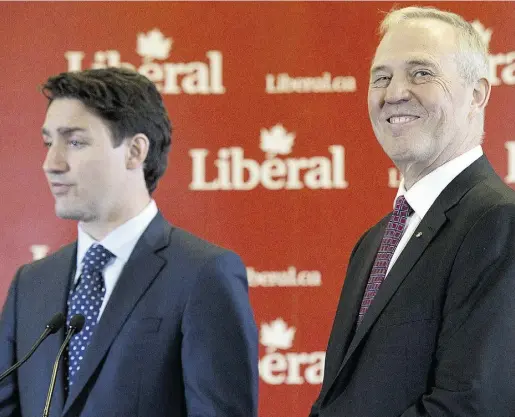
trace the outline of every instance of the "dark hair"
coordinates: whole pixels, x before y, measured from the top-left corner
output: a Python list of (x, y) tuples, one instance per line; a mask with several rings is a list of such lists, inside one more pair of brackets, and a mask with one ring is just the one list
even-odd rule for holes
[(109, 124), (113, 137), (113, 146), (118, 147), (125, 139), (138, 133), (146, 134), (150, 142), (148, 154), (144, 164), (144, 175), (147, 188), (150, 194), (154, 191), (160, 178), (166, 170), (171, 142), (172, 127), (165, 107), (156, 86), (147, 78), (132, 70), (121, 68), (107, 68), (86, 70), (78, 72), (67, 72), (51, 77), (41, 86), (41, 90), (50, 103), (55, 99), (62, 98), (68, 98), (77, 99), (103, 119)]

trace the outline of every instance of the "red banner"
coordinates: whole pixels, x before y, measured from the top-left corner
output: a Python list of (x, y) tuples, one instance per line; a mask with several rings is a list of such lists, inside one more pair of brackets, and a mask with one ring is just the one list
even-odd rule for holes
[[(184, 3), (69, 3), (0, 3), (0, 57), (3, 65), (0, 77), (3, 88), (0, 111), (2, 182), (0, 263), (3, 273), (0, 283), (0, 302), (4, 301), (7, 288), (18, 266), (52, 252), (76, 237), (76, 224), (55, 218), (52, 199), (41, 169), (45, 152), (40, 131), (47, 103), (36, 87), (49, 76), (63, 71), (110, 66), (130, 66), (152, 79), (161, 91), (175, 128), (169, 168), (154, 197), (170, 222), (239, 253), (248, 267), (251, 300), (260, 332), (260, 417), (306, 416), (322, 382), (325, 348), (350, 253), (360, 235), (391, 209), (399, 175), (376, 141), (369, 122), (366, 102), (369, 66), (378, 42), (377, 27), (383, 15), (394, 5), (388, 2)], [(448, 2), (431, 4), (461, 14), (475, 26), (490, 47), (491, 81), (494, 87), (486, 114), (485, 153), (508, 185), (515, 184), (515, 118), (509, 116), (515, 100), (515, 4), (507, 2)]]

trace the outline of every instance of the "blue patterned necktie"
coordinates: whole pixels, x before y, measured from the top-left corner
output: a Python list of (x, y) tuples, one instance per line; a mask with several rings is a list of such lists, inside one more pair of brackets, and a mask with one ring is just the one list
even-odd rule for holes
[(93, 244), (86, 253), (82, 262), (82, 267), (80, 276), (75, 289), (69, 294), (68, 303), (67, 326), (72, 316), (76, 314), (82, 314), (86, 320), (83, 328), (81, 332), (73, 336), (70, 342), (68, 350), (68, 385), (71, 387), (76, 378), (81, 363), (91, 339), (95, 327), (97, 323), (99, 313), (105, 294), (105, 289), (104, 280), (102, 274), (104, 268), (114, 255), (100, 244)]
[(362, 301), (359, 313), (357, 324), (361, 324), (364, 316), (377, 293), (380, 286), (384, 280), (392, 257), (401, 239), (406, 227), (407, 219), (413, 211), (406, 200), (402, 195), (397, 198), (394, 210), (389, 220), (371, 271)]

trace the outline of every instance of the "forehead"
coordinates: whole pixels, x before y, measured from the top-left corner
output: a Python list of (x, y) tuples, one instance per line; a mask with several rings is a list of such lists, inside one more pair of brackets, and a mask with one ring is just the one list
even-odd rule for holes
[(455, 30), (451, 25), (444, 22), (432, 19), (417, 19), (404, 22), (394, 26), (385, 34), (377, 48), (372, 64), (372, 68), (379, 66), (393, 66), (419, 60), (428, 60), (440, 64), (451, 60), (458, 53), (456, 34)]
[(105, 126), (104, 121), (97, 115), (79, 100), (68, 98), (59, 98), (52, 101), (47, 110), (45, 120), (43, 126), (45, 130), (51, 131), (59, 128), (60, 127), (68, 127), (70, 126), (82, 128), (95, 128)]

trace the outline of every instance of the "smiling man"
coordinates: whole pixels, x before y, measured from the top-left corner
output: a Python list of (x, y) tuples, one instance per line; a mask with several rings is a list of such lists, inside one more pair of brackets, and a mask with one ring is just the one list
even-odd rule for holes
[(393, 206), (393, 211), (362, 236), (352, 252), (327, 351), (323, 386), (310, 417), (511, 417), (515, 415), (515, 234), (515, 194), (496, 174), (482, 151), (484, 112), (490, 93), (487, 49), (471, 25), (458, 15), (431, 8), (408, 7), (388, 13), (381, 25), (381, 39), (372, 62), (368, 97), (369, 115), (377, 140), (403, 176)]
[[(78, 313), (85, 315), (85, 325), (81, 332), (72, 338), (59, 372), (50, 417), (257, 417), (258, 363), (257, 331), (249, 301), (245, 267), (237, 254), (212, 244), (168, 223), (158, 209), (152, 194), (166, 169), (171, 142), (171, 125), (161, 97), (153, 83), (138, 73), (123, 69), (109, 68), (60, 74), (47, 80), (42, 89), (49, 103), (42, 130), (46, 154), (43, 169), (55, 200), (55, 210), (58, 217), (78, 221), (78, 240), (37, 262), (20, 267), (12, 283), (0, 323), (0, 369), (6, 369), (25, 355), (55, 312), (63, 312), (69, 319)], [(30, 417), (42, 414), (55, 358), (65, 335), (62, 330), (42, 344), (28, 363), (0, 383), (0, 417)]]

